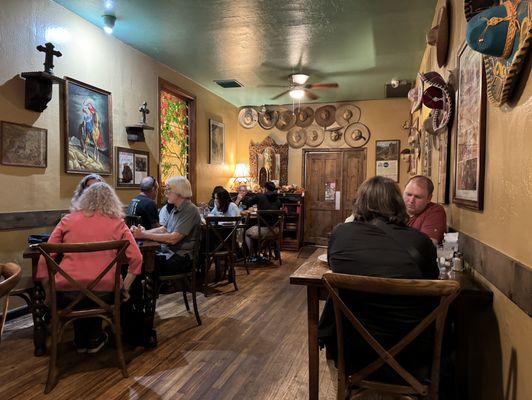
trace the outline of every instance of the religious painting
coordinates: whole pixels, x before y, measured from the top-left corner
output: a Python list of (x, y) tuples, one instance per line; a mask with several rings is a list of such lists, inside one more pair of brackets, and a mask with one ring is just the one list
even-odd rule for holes
[(47, 167), (47, 130), (40, 128), (3, 121), (2, 120), (0, 130), (0, 163), (6, 165), (45, 168)]
[(336, 180), (334, 181), (330, 181), (325, 183), (325, 190), (324, 201), (335, 201), (336, 187)]
[(400, 140), (376, 140), (376, 175), (377, 175), (389, 178), (399, 183), (399, 164)]
[(281, 145), (278, 144), (269, 136), (260, 143), (256, 143), (250, 142), (249, 147), (249, 156), (250, 174), (253, 182), (262, 187), (265, 182), (270, 181), (274, 182), (278, 186), (287, 185), (288, 169), (288, 143)]
[(209, 159), (209, 164), (223, 164), (224, 160), (224, 124), (216, 121), (212, 119), (209, 119)]
[(484, 166), (485, 136), (485, 111), (486, 97), (482, 55), (472, 50), (465, 43), (458, 54), (458, 63), (459, 73), (458, 77), (457, 114), (455, 149), (454, 197), (453, 202), (459, 206), (475, 210), (482, 210), (483, 206)]
[(148, 152), (131, 149), (128, 148), (116, 147), (116, 188), (138, 188), (142, 179), (149, 175), (149, 154)]
[(70, 78), (66, 78), (65, 95), (65, 119), (66, 123), (65, 134), (65, 172), (82, 174), (95, 173), (102, 175), (110, 175), (112, 171), (112, 118), (111, 93)]

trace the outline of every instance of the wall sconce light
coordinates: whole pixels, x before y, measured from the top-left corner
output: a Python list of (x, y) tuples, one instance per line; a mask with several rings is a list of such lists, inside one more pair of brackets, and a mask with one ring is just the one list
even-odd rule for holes
[(115, 26), (116, 18), (115, 16), (111, 15), (104, 15), (102, 16), (103, 20), (103, 25), (104, 23), (103, 30), (108, 34), (112, 34), (114, 26)]

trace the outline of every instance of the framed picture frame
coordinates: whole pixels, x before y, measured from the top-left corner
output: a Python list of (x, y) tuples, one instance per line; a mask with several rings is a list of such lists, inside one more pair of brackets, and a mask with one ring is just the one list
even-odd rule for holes
[(46, 129), (5, 121), (0, 121), (0, 163), (4, 165), (15, 166), (43, 168), (47, 168), (47, 131)]
[(376, 175), (387, 177), (399, 183), (400, 155), (400, 140), (378, 140), (375, 142), (376, 150)]
[(458, 53), (458, 89), (456, 102), (457, 116), (455, 144), (454, 183), (453, 202), (458, 206), (480, 212), (483, 208), (484, 186), (485, 126), (486, 100), (486, 88), (483, 59), (481, 54), (472, 50), (464, 43)]
[(111, 175), (113, 163), (112, 130), (112, 112), (111, 93), (71, 78), (65, 77), (65, 172), (77, 174), (97, 173), (101, 175)]
[(142, 179), (149, 175), (149, 152), (120, 147), (115, 147), (116, 155), (116, 188), (138, 188)]
[(224, 124), (209, 118), (209, 164), (224, 164)]

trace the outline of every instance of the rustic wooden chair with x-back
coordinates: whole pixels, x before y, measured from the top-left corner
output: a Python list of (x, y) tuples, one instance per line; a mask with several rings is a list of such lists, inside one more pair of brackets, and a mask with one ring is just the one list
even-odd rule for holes
[(236, 257), (235, 253), (237, 244), (236, 237), (238, 229), (241, 228), (241, 217), (207, 217), (205, 227), (205, 245), (204, 282), (205, 296), (207, 296), (208, 290), (208, 278), (210, 267), (214, 262), (216, 280), (227, 276), (228, 280), (233, 283), (235, 290), (238, 290), (236, 279), (235, 267)]
[(137, 225), (141, 224), (142, 221), (140, 216), (128, 214), (124, 216), (124, 221), (128, 227), (131, 227), (133, 225), (137, 226)]
[[(323, 280), (333, 301), (335, 314), (338, 350), (338, 383), (337, 400), (356, 399), (366, 396), (370, 392), (399, 395), (404, 399), (423, 398), (438, 400), (441, 352), (443, 335), (446, 317), (449, 306), (459, 293), (460, 287), (458, 282), (451, 280), (416, 280), (380, 278), (332, 273), (324, 273)], [(394, 345), (387, 349), (382, 346), (347, 306), (340, 296), (339, 290), (368, 294), (402, 296), (412, 296), (439, 299), (439, 304), (427, 315), (408, 333)], [(435, 326), (431, 368), (428, 384), (422, 382), (398, 362), (397, 355), (410, 344), (421, 334), (434, 325)], [(350, 322), (361, 337), (374, 351), (377, 359), (361, 369), (349, 375), (346, 372), (343, 319), (345, 318)], [(405, 384), (390, 383), (371, 378), (371, 375), (378, 371), (386, 365), (403, 380)]]
[(4, 264), (0, 264), (0, 301), (4, 298), (4, 305), (2, 308), (2, 312), (0, 316), (0, 344), (7, 313), (9, 302), (9, 295), (10, 293), (21, 279), (21, 270), (20, 266), (14, 263), (8, 263)]
[[(124, 378), (128, 376), (122, 345), (120, 322), (121, 286), (121, 265), (123, 264), (125, 252), (129, 244), (127, 240), (87, 243), (55, 244), (44, 244), (34, 245), (40, 252), (46, 261), (48, 271), (51, 319), (51, 339), (50, 356), (48, 376), (44, 392), (49, 393), (56, 385), (58, 381), (57, 359), (58, 347), (66, 326), (76, 320), (83, 318), (100, 318), (108, 322), (114, 331), (118, 362)], [(100, 273), (87, 285), (82, 284), (74, 279), (56, 261), (56, 256), (68, 253), (90, 253), (102, 251), (116, 251), (116, 256), (107, 266), (103, 267)], [(75, 299), (60, 310), (57, 306), (57, 294), (55, 278), (58, 273), (79, 293)], [(98, 296), (94, 289), (104, 276), (114, 268), (113, 304), (108, 304)], [(94, 304), (94, 308), (84, 309), (76, 309), (78, 304), (85, 299), (90, 299)]]
[(284, 222), (286, 212), (283, 210), (258, 210), (257, 215), (258, 239), (257, 237), (258, 247), (258, 255), (262, 252), (266, 255), (268, 259), (271, 259), (271, 251), (274, 250), (275, 257), (278, 258), (279, 265), (282, 265), (281, 250), (281, 245), (283, 236)]

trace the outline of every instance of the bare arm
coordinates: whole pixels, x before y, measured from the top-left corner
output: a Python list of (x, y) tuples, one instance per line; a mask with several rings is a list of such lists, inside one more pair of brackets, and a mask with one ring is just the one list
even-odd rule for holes
[(162, 243), (169, 244), (173, 245), (178, 243), (186, 236), (178, 232), (169, 233), (164, 226), (148, 230), (145, 230), (141, 227), (132, 227), (131, 230), (135, 238), (156, 241)]

